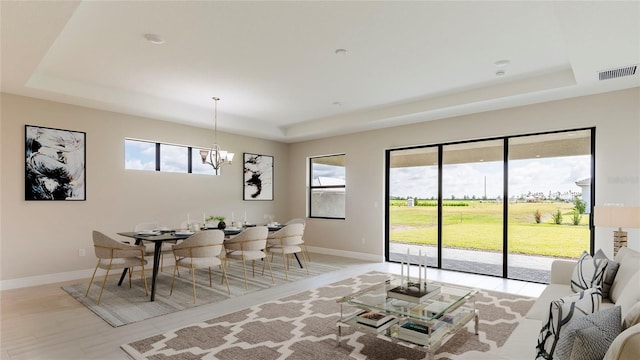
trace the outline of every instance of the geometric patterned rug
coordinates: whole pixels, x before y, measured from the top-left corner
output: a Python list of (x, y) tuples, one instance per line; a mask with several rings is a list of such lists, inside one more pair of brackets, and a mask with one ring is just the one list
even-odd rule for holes
[[(391, 341), (382, 336), (360, 332), (348, 327), (343, 328), (340, 347), (336, 346), (337, 322), (341, 305), (336, 303), (336, 299), (385, 280), (390, 275), (377, 272), (372, 272), (281, 299), (264, 303), (233, 313), (123, 345), (122, 349), (134, 359), (164, 360), (201, 359), (332, 359), (423, 359), (426, 353), (416, 345)], [(476, 306), (480, 314), (479, 334), (475, 336), (473, 321), (455, 335), (436, 352), (435, 359), (458, 359), (466, 353), (466, 359), (474, 359), (470, 354), (491, 352), (502, 346), (513, 330), (531, 307), (535, 299), (492, 291), (482, 290), (476, 295)]]
[[(66, 292), (112, 326), (116, 327), (183, 310), (244, 295), (283, 284), (302, 280), (315, 275), (336, 271), (339, 267), (318, 262), (311, 263), (308, 267), (309, 274), (295, 264), (291, 266), (286, 280), (282, 261), (276, 256), (272, 263), (272, 267), (275, 283), (274, 285), (267, 270), (263, 277), (261, 264), (257, 261), (255, 277), (251, 277), (251, 268), (248, 264), (248, 289), (245, 289), (244, 277), (241, 262), (230, 262), (227, 271), (231, 295), (227, 291), (226, 284), (221, 285), (221, 270), (212, 268), (213, 286), (209, 288), (209, 279), (207, 269), (196, 269), (197, 304), (194, 303), (191, 277), (189, 271), (181, 270), (181, 276), (176, 276), (173, 293), (169, 295), (171, 284), (173, 266), (166, 266), (163, 272), (159, 272), (156, 282), (156, 292), (155, 301), (151, 302), (149, 296), (145, 295), (138, 271), (132, 276), (132, 288), (130, 288), (126, 279), (120, 287), (117, 284), (121, 271), (112, 271), (106, 283), (100, 304), (96, 304), (103, 278), (97, 274), (91, 287), (89, 295), (85, 297), (88, 280), (78, 284), (62, 287)], [(145, 270), (149, 291), (151, 290), (151, 271)]]

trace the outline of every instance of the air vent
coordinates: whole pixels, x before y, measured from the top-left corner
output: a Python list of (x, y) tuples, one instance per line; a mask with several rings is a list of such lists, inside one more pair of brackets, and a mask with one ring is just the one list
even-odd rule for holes
[(637, 65), (628, 66), (614, 69), (607, 70), (599, 72), (599, 80), (604, 80), (622, 77), (634, 75), (636, 73)]

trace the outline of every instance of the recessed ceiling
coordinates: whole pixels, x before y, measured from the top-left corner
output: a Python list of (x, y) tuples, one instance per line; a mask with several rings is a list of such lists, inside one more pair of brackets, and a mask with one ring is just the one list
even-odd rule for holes
[(291, 142), (386, 127), (640, 86), (639, 74), (602, 81), (598, 80), (599, 71), (640, 64), (640, 2), (500, 2), (390, 2), (309, 2), (127, 1), (48, 2), (2, 1), (2, 92), (18, 94), (208, 128), (213, 127), (213, 96), (221, 97), (218, 108), (219, 130), (287, 142)]

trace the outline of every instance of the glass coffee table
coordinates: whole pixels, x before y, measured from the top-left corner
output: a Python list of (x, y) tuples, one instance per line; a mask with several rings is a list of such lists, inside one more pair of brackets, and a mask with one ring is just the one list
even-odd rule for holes
[(337, 322), (337, 342), (339, 347), (342, 335), (342, 327), (354, 327), (361, 331), (383, 335), (394, 341), (403, 341), (421, 346), (427, 351), (429, 359), (433, 358), (434, 352), (470, 321), (475, 319), (475, 334), (478, 334), (479, 313), (475, 305), (475, 295), (479, 290), (458, 286), (428, 283), (426, 289), (420, 294), (415, 294), (418, 290), (417, 284), (403, 282), (399, 277), (392, 276), (389, 280), (354, 293), (337, 300), (341, 307), (340, 318)]

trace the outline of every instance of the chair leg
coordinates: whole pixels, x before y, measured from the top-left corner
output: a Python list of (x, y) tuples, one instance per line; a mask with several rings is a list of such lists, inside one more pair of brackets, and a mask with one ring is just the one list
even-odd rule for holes
[(248, 290), (248, 284), (247, 279), (246, 266), (244, 256), (242, 260), (244, 276), (245, 280), (245, 289)]
[(170, 295), (171, 297), (172, 293), (174, 287), (174, 283), (176, 274), (176, 272), (178, 268), (177, 263), (174, 267), (174, 269), (172, 279), (170, 290)]
[(86, 291), (85, 296), (86, 297), (87, 297), (91, 286), (95, 276), (97, 270), (99, 265), (99, 261), (101, 260), (98, 260), (98, 263), (97, 263), (92, 276), (89, 284)]
[(211, 269), (209, 266), (208, 271), (209, 273), (210, 287), (212, 287), (212, 280)]
[(107, 280), (110, 267), (108, 267), (106, 272), (101, 289), (99, 295), (97, 302), (97, 305), (99, 305), (101, 300), (101, 298), (105, 284)]
[(194, 304), (196, 304), (196, 294), (195, 277), (195, 268), (191, 267), (192, 280), (193, 294), (194, 300)]
[(286, 259), (286, 256), (283, 248), (282, 255), (283, 265), (285, 272), (285, 278), (288, 282), (288, 259)]
[(224, 263), (221, 262), (221, 266), (223, 277), (222, 275), (223, 280), (226, 280), (227, 287), (229, 296), (230, 294), (230, 288), (228, 278), (226, 272), (225, 266)]
[(270, 262), (268, 258), (268, 256), (266, 256), (266, 253), (264, 258), (267, 263), (271, 276), (272, 280), (272, 283), (275, 284), (275, 280), (274, 279), (272, 270)]
[(133, 267), (130, 267), (128, 273), (129, 271), (129, 281), (130, 289), (132, 288), (132, 284), (131, 279), (132, 279)]
[(148, 292), (146, 278), (144, 272), (144, 264), (142, 264), (141, 267), (141, 278), (143, 282), (145, 290), (145, 296), (148, 296)]
[(303, 260), (303, 263), (307, 273), (308, 276), (309, 274), (309, 267), (308, 262), (303, 253), (302, 252), (301, 256)]

